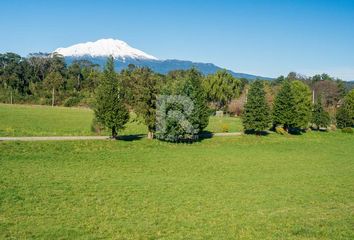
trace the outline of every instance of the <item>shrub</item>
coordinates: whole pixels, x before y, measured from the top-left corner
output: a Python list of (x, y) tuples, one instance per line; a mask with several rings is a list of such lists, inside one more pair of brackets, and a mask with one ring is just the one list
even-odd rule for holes
[(95, 107), (95, 99), (92, 97), (87, 97), (83, 98), (79, 103), (78, 106), (84, 107), (91, 108), (91, 109)]
[(225, 123), (221, 125), (221, 132), (225, 133), (228, 132), (229, 132), (229, 125)]
[(352, 124), (352, 118), (350, 112), (350, 108), (348, 104), (346, 103), (344, 103), (338, 110), (336, 114), (336, 120), (338, 128), (342, 129), (345, 128), (350, 127)]
[(354, 134), (353, 133), (353, 129), (349, 127), (345, 127), (347, 128), (343, 128), (341, 131), (344, 133)]
[(287, 134), (287, 130), (286, 132), (283, 127), (276, 127), (275, 130), (276, 133), (282, 135), (286, 135)]
[(71, 97), (67, 98), (64, 102), (64, 106), (67, 107), (77, 106), (80, 102), (82, 100), (78, 97)]
[(320, 95), (317, 100), (317, 101), (314, 105), (313, 113), (312, 118), (312, 123), (316, 125), (318, 131), (321, 128), (327, 128), (327, 127), (330, 123), (330, 117), (328, 113), (328, 112), (325, 111), (322, 105), (322, 99), (321, 95)]

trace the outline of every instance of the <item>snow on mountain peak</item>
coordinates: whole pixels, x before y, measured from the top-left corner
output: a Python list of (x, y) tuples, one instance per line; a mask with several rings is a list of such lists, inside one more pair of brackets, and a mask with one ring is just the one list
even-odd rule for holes
[(77, 44), (66, 48), (59, 48), (54, 51), (55, 52), (64, 56), (64, 57), (68, 56), (79, 57), (83, 56), (100, 57), (107, 57), (111, 55), (115, 58), (120, 58), (124, 60), (126, 58), (140, 59), (151, 60), (158, 60), (156, 57), (152, 56), (130, 46), (125, 42), (120, 40), (112, 39), (102, 39), (95, 42), (90, 42)]

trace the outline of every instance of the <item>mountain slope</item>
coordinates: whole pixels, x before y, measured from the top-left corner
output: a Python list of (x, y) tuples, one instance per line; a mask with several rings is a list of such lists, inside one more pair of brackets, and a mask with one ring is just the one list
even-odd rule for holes
[[(189, 61), (172, 59), (170, 60), (160, 60), (153, 56), (131, 47), (123, 41), (111, 39), (103, 39), (95, 42), (90, 42), (77, 44), (67, 48), (59, 48), (54, 51), (64, 56), (68, 64), (72, 63), (75, 60), (88, 60), (103, 67), (105, 64), (107, 57), (111, 55), (115, 58), (115, 67), (117, 71), (127, 68), (129, 64), (133, 64), (139, 67), (150, 67), (153, 71), (164, 74), (168, 73), (169, 71), (181, 69), (183, 70), (195, 67), (205, 75), (214, 73), (222, 68), (211, 63), (201, 63)], [(238, 78), (245, 78), (253, 80), (258, 78), (260, 79), (271, 80), (271, 78), (242, 73), (238, 73), (228, 70), (232, 75)]]

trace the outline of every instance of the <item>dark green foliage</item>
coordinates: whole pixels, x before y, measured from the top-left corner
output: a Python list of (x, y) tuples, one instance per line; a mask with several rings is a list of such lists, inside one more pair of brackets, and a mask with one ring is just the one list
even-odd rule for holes
[(124, 84), (127, 90), (126, 95), (130, 104), (133, 108), (135, 113), (140, 117), (143, 118), (144, 122), (148, 128), (149, 133), (148, 136), (151, 140), (156, 129), (156, 103), (159, 92), (160, 86), (159, 86), (161, 78), (156, 74), (147, 68), (137, 68), (130, 66), (128, 70), (121, 72), (124, 77)]
[(349, 115), (351, 116), (352, 121), (352, 125), (354, 125), (354, 89), (350, 91), (346, 96), (344, 100), (346, 105), (347, 105), (349, 111)]
[(207, 127), (209, 120), (209, 112), (206, 99), (206, 95), (204, 90), (202, 84), (203, 77), (201, 73), (195, 69), (189, 70), (187, 75), (188, 77), (183, 89), (183, 95), (188, 96), (193, 101), (194, 105), (192, 116), (190, 120), (194, 126), (198, 129), (199, 134), (203, 129)]
[(341, 129), (348, 127), (351, 127), (353, 123), (350, 113), (349, 107), (348, 104), (344, 103), (337, 111), (336, 115), (336, 119), (337, 127)]
[(252, 84), (247, 97), (247, 101), (245, 105), (244, 112), (242, 119), (245, 131), (254, 131), (259, 132), (269, 128), (270, 122), (271, 122), (270, 113), (269, 107), (266, 101), (264, 87), (264, 83), (258, 80)]
[(66, 107), (70, 107), (78, 105), (80, 103), (81, 99), (80, 97), (76, 97), (75, 96), (67, 98), (64, 102), (64, 106)]
[(343, 99), (343, 103), (342, 104), (337, 111), (336, 117), (337, 125), (338, 128), (343, 128), (350, 127), (354, 125), (354, 90), (350, 91), (347, 96)]
[[(311, 119), (311, 92), (308, 86), (301, 81), (296, 79), (300, 79), (303, 77), (295, 73), (290, 73), (287, 78), (282, 81), (282, 86), (275, 99), (273, 106), (273, 123), (275, 127), (279, 125), (283, 127), (286, 131), (297, 132), (308, 127), (308, 125)], [(288, 79), (292, 79), (291, 81)]]
[(11, 95), (16, 96), (16, 102), (22, 102), (40, 104), (48, 104), (52, 102), (52, 89), (48, 92), (48, 81), (45, 81), (51, 73), (55, 73), (61, 75), (61, 82), (59, 92), (55, 91), (55, 103), (60, 105), (64, 103), (67, 98), (74, 97), (78, 95), (87, 98), (92, 98), (95, 90), (101, 77), (101, 73), (97, 66), (86, 60), (74, 61), (70, 66), (66, 66), (64, 58), (56, 53), (52, 54), (30, 54), (27, 59), (13, 53), (0, 54), (0, 93), (6, 97), (0, 97), (0, 102), (10, 102), (9, 100)]
[(191, 69), (184, 71), (174, 71), (169, 74), (167, 83), (158, 102), (157, 125), (157, 138), (167, 141), (192, 141), (198, 138), (198, 134), (208, 125), (209, 117), (209, 110), (208, 108), (204, 90), (202, 86), (203, 75), (195, 69)]
[(112, 137), (115, 138), (118, 132), (123, 129), (125, 124), (129, 121), (129, 112), (125, 104), (124, 100), (122, 96), (122, 91), (121, 82), (114, 70), (114, 61), (113, 57), (109, 57), (107, 61), (102, 81), (98, 89), (97, 95), (96, 97), (95, 116), (99, 122), (106, 126), (109, 129), (111, 129)]
[(295, 95), (293, 90), (289, 81), (284, 81), (281, 88), (276, 97), (274, 102), (273, 111), (273, 122), (274, 126), (281, 125), (287, 130), (290, 128), (297, 127), (298, 125), (296, 122), (296, 104)]
[(328, 113), (328, 112), (325, 111), (322, 104), (322, 98), (320, 95), (317, 99), (316, 104), (315, 102), (314, 107), (312, 115), (312, 123), (316, 125), (317, 129), (324, 128), (326, 128), (330, 123), (330, 117)]

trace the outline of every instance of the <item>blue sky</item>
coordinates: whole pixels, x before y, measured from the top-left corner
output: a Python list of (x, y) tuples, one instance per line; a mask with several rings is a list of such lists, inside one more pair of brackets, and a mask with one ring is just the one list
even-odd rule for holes
[(123, 40), (132, 46), (162, 59), (179, 59), (213, 63), (231, 70), (273, 77), (293, 71), (309, 75), (325, 72), (346, 80), (354, 80), (354, 0), (267, 0), (214, 0), (184, 0), (175, 1), (167, 0), (134, 1), (80, 0), (41, 1), (37, 0), (1, 0), (0, 5), (0, 52), (13, 51), (25, 56), (31, 52), (49, 52), (59, 47), (66, 47), (77, 43), (97, 40), (103, 38), (115, 38)]

